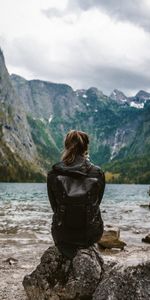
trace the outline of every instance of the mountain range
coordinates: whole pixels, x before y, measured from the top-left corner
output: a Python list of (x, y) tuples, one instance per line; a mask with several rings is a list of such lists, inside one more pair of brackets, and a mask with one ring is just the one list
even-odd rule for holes
[(150, 93), (140, 90), (134, 97), (127, 97), (123, 92), (116, 89), (108, 96), (95, 87), (74, 91), (68, 84), (60, 84), (39, 80), (27, 80), (15, 74), (9, 75), (5, 64), (4, 55), (0, 49), (0, 181), (45, 181), (47, 172), (51, 167), (53, 163), (60, 159), (63, 148), (64, 137), (68, 130), (73, 129), (86, 131), (90, 137), (90, 156), (92, 161), (96, 164), (101, 165), (106, 172), (106, 177), (109, 182), (140, 183), (150, 183), (150, 160), (149, 156), (150, 150)]

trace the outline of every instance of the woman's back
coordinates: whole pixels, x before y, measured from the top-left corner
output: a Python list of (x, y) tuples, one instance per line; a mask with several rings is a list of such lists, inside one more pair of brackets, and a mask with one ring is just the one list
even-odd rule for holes
[(60, 249), (60, 246), (65, 245), (77, 247), (87, 247), (98, 241), (102, 235), (103, 231), (103, 220), (102, 222), (99, 206), (104, 193), (105, 183), (105, 177), (103, 172), (99, 167), (95, 166), (88, 161), (84, 155), (76, 154), (72, 162), (68, 164), (63, 160), (53, 166), (52, 170), (48, 173), (47, 184), (49, 198), (54, 214), (52, 224), (52, 235), (55, 243)]

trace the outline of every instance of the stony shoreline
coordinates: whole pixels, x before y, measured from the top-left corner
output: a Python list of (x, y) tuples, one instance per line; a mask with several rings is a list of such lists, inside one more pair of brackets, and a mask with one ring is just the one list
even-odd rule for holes
[[(0, 253), (0, 280), (1, 284), (0, 291), (0, 299), (7, 300), (26, 300), (26, 294), (22, 285), (22, 281), (25, 275), (26, 274), (32, 272), (36, 266), (39, 262), (42, 254), (48, 247), (50, 245), (46, 244), (38, 244), (40, 245), (34, 244), (36, 245), (32, 245), (18, 246), (12, 245), (12, 248), (9, 247), (1, 248)], [(17, 261), (13, 261), (14, 258)], [(12, 258), (11, 260), (9, 259)]]
[[(1, 286), (0, 289), (0, 299), (7, 300), (27, 300), (26, 294), (22, 285), (23, 278), (26, 274), (30, 274), (36, 267), (40, 263), (40, 258), (44, 252), (50, 245), (49, 243), (40, 243), (27, 245), (23, 245), (23, 244), (19, 246), (14, 244), (12, 245), (7, 245), (1, 246), (0, 251), (0, 270), (1, 268), (0, 277)], [(122, 263), (128, 265), (134, 265), (138, 263), (143, 263), (150, 260), (150, 244), (141, 244), (141, 247), (126, 247), (124, 251), (116, 250), (110, 250), (100, 251), (105, 263), (111, 262), (115, 262)]]

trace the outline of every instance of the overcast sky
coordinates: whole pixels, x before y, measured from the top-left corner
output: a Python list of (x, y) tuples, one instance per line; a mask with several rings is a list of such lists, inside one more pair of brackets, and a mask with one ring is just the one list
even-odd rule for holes
[(61, 0), (0, 0), (0, 45), (4, 53), (6, 63), (9, 73), (16, 73), (28, 79), (39, 79), (68, 84), (74, 89), (88, 88), (94, 85), (108, 95), (115, 88), (122, 90), (127, 95), (136, 94), (141, 88), (150, 92), (150, 0)]

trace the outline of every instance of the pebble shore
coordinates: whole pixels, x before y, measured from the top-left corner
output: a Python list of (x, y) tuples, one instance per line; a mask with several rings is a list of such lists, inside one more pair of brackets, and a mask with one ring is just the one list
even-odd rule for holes
[[(16, 244), (12, 245), (1, 245), (0, 250), (0, 270), (1, 268), (0, 276), (0, 280), (1, 284), (0, 289), (0, 299), (7, 300), (27, 300), (27, 299), (22, 283), (24, 276), (32, 272), (40, 262), (40, 258), (45, 250), (51, 245), (47, 243), (38, 243), (30, 245), (20, 245)], [(126, 247), (124, 251), (116, 250), (106, 250), (101, 252), (104, 262), (111, 261), (118, 261), (126, 263), (124, 264), (132, 265), (150, 260), (150, 244), (145, 244), (141, 243), (141, 247)]]

